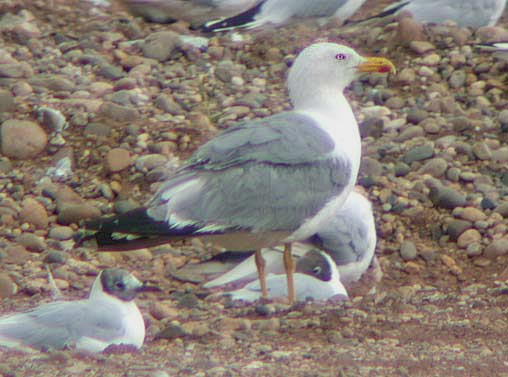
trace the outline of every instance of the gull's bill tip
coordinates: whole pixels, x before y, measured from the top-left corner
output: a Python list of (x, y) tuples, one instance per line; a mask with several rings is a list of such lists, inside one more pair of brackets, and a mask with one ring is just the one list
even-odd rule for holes
[(162, 292), (163, 290), (159, 286), (152, 282), (148, 281), (144, 281), (136, 290), (138, 292)]
[(394, 64), (389, 60), (385, 58), (381, 57), (366, 57), (364, 62), (358, 65), (357, 68), (359, 72), (370, 72), (385, 73), (389, 73), (396, 74), (396, 68)]

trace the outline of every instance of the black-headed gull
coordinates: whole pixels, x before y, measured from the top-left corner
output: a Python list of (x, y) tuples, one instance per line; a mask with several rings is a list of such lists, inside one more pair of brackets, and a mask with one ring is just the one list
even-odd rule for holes
[(73, 301), (55, 301), (41, 305), (27, 312), (11, 314), (0, 318), (0, 346), (12, 347), (28, 351), (35, 349), (61, 349), (67, 347), (93, 352), (100, 352), (109, 346), (123, 344), (140, 348), (143, 344), (145, 336), (145, 326), (143, 318), (134, 300), (137, 294), (142, 291), (155, 290), (154, 287), (142, 283), (130, 273), (122, 269), (110, 268), (102, 271), (97, 277), (93, 285), (88, 299)]

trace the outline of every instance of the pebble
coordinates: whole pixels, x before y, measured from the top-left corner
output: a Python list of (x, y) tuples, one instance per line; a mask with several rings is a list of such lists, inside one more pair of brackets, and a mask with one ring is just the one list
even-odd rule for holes
[(129, 167), (131, 163), (131, 155), (129, 151), (125, 149), (121, 148), (112, 148), (106, 155), (104, 164), (106, 170), (111, 173), (116, 173), (121, 171)]
[(155, 319), (159, 320), (171, 318), (172, 319), (176, 318), (178, 315), (177, 309), (173, 307), (169, 304), (164, 302), (156, 301), (150, 302), (149, 312)]
[(162, 330), (155, 334), (154, 340), (161, 339), (166, 339), (170, 340), (172, 339), (184, 337), (189, 335), (185, 330), (180, 323), (174, 321), (171, 323)]
[[(100, 106), (99, 111), (100, 115), (118, 122), (123, 122), (127, 123), (128, 122), (139, 119), (139, 112), (134, 108), (130, 106), (124, 106), (116, 104), (112, 102), (105, 102)], [(108, 129), (109, 132), (109, 126)]]
[(468, 229), (463, 232), (457, 239), (457, 245), (461, 248), (465, 249), (466, 248), (471, 244), (480, 242), (482, 237), (479, 231), (475, 229)]
[(44, 262), (46, 263), (53, 264), (60, 264), (65, 263), (66, 258), (67, 256), (65, 252), (54, 250), (49, 250), (44, 258)]
[(48, 225), (49, 221), (48, 214), (45, 207), (38, 201), (35, 199), (29, 197), (23, 200), (21, 210), (19, 214), (19, 218), (22, 223), (28, 223), (33, 225), (39, 229), (46, 229)]
[(403, 161), (408, 164), (410, 164), (415, 161), (419, 161), (427, 159), (433, 157), (434, 153), (434, 149), (432, 145), (430, 144), (424, 144), (426, 145), (417, 146), (412, 148), (407, 152), (405, 153), (403, 157)]
[(151, 59), (154, 59), (160, 62), (164, 62), (170, 58), (174, 53), (181, 43), (179, 36), (177, 33), (170, 31), (162, 31), (158, 32), (155, 32), (151, 34), (142, 42), (140, 46), (144, 56)]
[(462, 220), (451, 220), (447, 227), (447, 231), (446, 231), (449, 236), (451, 241), (456, 241), (461, 234), (472, 227), (472, 223), (468, 221)]
[(52, 131), (58, 132), (62, 132), (67, 123), (66, 119), (62, 113), (58, 110), (53, 109), (48, 107), (39, 107), (37, 110), (38, 117), (38, 121), (39, 121), (41, 125)]
[(16, 245), (9, 245), (3, 249), (3, 254), (4, 256), (1, 260), (2, 264), (11, 264), (22, 265), (29, 259), (30, 255), (24, 246), (18, 244)]
[(62, 225), (68, 225), (73, 223), (77, 223), (82, 220), (96, 218), (101, 216), (101, 211), (95, 207), (85, 203), (83, 204), (64, 204), (59, 210), (57, 218), (57, 222)]
[(0, 89), (0, 113), (13, 111), (15, 108), (15, 103), (13, 94), (9, 91), (4, 89)]
[(414, 40), (409, 44), (410, 49), (416, 53), (420, 55), (422, 55), (428, 52), (435, 50), (435, 46), (431, 43), (426, 41), (422, 41)]
[(66, 77), (62, 75), (54, 74), (40, 74), (29, 79), (28, 78), (28, 83), (33, 87), (40, 87), (45, 88), (52, 91), (61, 92), (70, 92), (74, 90), (76, 86), (75, 83), (70, 80)]
[(65, 226), (61, 226), (55, 225), (50, 229), (49, 234), (48, 233), (49, 238), (61, 241), (68, 240), (72, 238), (75, 232), (74, 231), (71, 227)]
[(180, 115), (184, 113), (184, 111), (182, 107), (172, 98), (169, 95), (162, 93), (155, 100), (155, 106), (160, 109), (170, 114), (175, 115)]
[(486, 143), (482, 141), (483, 142), (478, 142), (474, 144), (473, 143), (472, 150), (473, 154), (480, 160), (491, 160), (493, 156), (492, 157), (492, 152), (489, 147)]
[(18, 289), (17, 285), (13, 282), (10, 276), (6, 273), (0, 273), (0, 299), (4, 299), (13, 296), (17, 293)]
[(461, 207), (465, 206), (466, 202), (465, 196), (461, 193), (450, 187), (443, 186), (441, 183), (430, 185), (429, 197), (433, 203), (435, 205), (442, 208), (453, 209), (457, 207)]
[(399, 135), (396, 140), (400, 142), (404, 142), (424, 135), (425, 134), (424, 129), (420, 126), (410, 126), (403, 130)]
[(401, 245), (400, 250), (400, 254), (401, 256), (404, 261), (408, 261), (416, 259), (418, 254), (416, 246), (412, 241), (407, 241), (406, 239)]
[(497, 239), (491, 242), (484, 250), (484, 251), (483, 255), (488, 258), (494, 258), (499, 256), (506, 255), (508, 252), (508, 239), (506, 238), (500, 238), (502, 239)]
[(158, 167), (164, 165), (168, 161), (167, 157), (161, 154), (147, 154), (149, 155), (144, 155), (137, 158), (135, 162), (136, 169), (144, 173), (145, 173)]
[(467, 245), (466, 250), (468, 257), (476, 257), (482, 255), (483, 251), (483, 247), (482, 246), (479, 242), (477, 242)]
[(458, 70), (453, 72), (449, 79), (449, 83), (450, 87), (456, 89), (462, 87), (466, 84), (466, 80), (467, 76), (466, 77), (466, 72), (462, 70)]
[(22, 246), (28, 250), (30, 251), (37, 252), (41, 252), (45, 250), (46, 248), (46, 243), (44, 239), (32, 233), (23, 233), (18, 237), (17, 238), (17, 242)]
[(436, 178), (440, 178), (443, 177), (448, 167), (448, 163), (445, 159), (441, 158), (433, 158), (425, 163), (421, 168), (419, 171), (420, 174), (428, 174)]
[(368, 136), (376, 138), (380, 138), (383, 134), (384, 123), (382, 119), (373, 117), (372, 117), (360, 122), (359, 126), (361, 137), (368, 137)]
[(478, 221), (485, 220), (487, 216), (484, 212), (474, 207), (465, 207), (458, 213), (457, 217), (459, 217), (459, 218), (473, 223)]
[(14, 119), (10, 119), (3, 122), (0, 129), (1, 141), (1, 149), (3, 154), (9, 158), (24, 159), (34, 158), (45, 150), (48, 140), (46, 133), (39, 125), (34, 122)]

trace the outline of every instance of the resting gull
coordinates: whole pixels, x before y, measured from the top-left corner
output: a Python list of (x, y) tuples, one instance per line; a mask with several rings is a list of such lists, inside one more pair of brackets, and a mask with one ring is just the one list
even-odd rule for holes
[[(358, 192), (352, 191), (341, 209), (337, 211), (336, 215), (317, 232), (310, 237), (305, 243), (299, 242), (293, 244), (293, 255), (302, 256), (313, 250), (320, 249), (330, 256), (338, 269), (338, 274), (342, 283), (346, 285), (350, 283), (358, 281), (369, 266), (373, 258), (376, 244), (376, 232), (374, 218), (370, 201)], [(257, 276), (254, 255), (238, 264), (227, 272), (204, 284), (204, 288), (212, 288), (254, 280)], [(279, 248), (263, 249), (263, 256), (267, 264), (266, 273), (277, 274), (283, 272), (282, 254), (283, 250)], [(212, 261), (186, 266), (188, 270), (197, 274), (206, 271), (207, 265), (216, 262)]]
[(363, 4), (366, 0), (262, 0), (250, 8), (231, 17), (207, 22), (200, 29), (205, 32), (211, 32), (222, 31), (237, 28), (258, 28), (267, 25), (282, 25), (296, 19), (309, 18), (334, 17), (344, 21), (353, 15)]
[(35, 349), (59, 349), (70, 347), (91, 352), (100, 352), (112, 344), (124, 344), (140, 348), (144, 342), (145, 332), (145, 326), (143, 318), (137, 306), (133, 300), (138, 292), (158, 290), (157, 288), (141, 282), (126, 270), (111, 268), (102, 271), (95, 280), (88, 299), (75, 301), (56, 301), (44, 304), (28, 312), (8, 315), (0, 318), (0, 346), (11, 347), (28, 351)]
[(506, 4), (506, 0), (407, 0), (397, 2), (387, 7), (380, 14), (358, 22), (389, 16), (404, 11), (410, 12), (416, 20), (425, 23), (443, 23), (447, 21), (452, 21), (461, 27), (469, 27), (478, 28), (484, 26), (492, 26), (496, 24), (503, 12)]
[[(297, 262), (294, 276), (295, 282), (295, 297), (296, 301), (304, 301), (310, 298), (321, 301), (330, 299), (347, 300), (348, 296), (347, 292), (341, 281), (337, 267), (331, 258), (326, 253), (316, 250), (311, 250)], [(223, 294), (229, 296), (234, 300), (241, 300), (249, 302), (258, 300), (261, 296), (261, 288), (258, 280), (255, 280), (236, 290), (224, 292)], [(287, 296), (287, 291), (286, 276), (279, 274), (268, 274), (266, 280), (268, 293), (268, 297), (272, 299)]]
[(165, 181), (147, 205), (122, 215), (96, 220), (87, 227), (96, 230), (95, 237), (100, 249), (118, 251), (150, 246), (188, 237), (203, 237), (229, 250), (256, 250), (256, 260), (263, 297), (267, 297), (265, 277), (265, 265), (261, 252), (261, 248), (284, 244), (284, 261), (287, 274), (289, 302), (294, 302), (293, 273), (294, 267), (291, 255), (291, 243), (309, 238), (331, 218), (343, 204), (353, 187), (358, 173), (361, 155), (361, 142), (355, 117), (343, 91), (361, 72), (393, 72), (395, 66), (385, 58), (363, 58), (351, 48), (333, 43), (318, 43), (305, 48), (294, 61), (288, 76), (288, 88), (294, 110), (238, 124), (224, 131), (198, 149), (176, 174)]

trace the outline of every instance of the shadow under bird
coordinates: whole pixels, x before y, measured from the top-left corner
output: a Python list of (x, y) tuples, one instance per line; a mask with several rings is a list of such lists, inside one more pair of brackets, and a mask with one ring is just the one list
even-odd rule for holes
[(125, 214), (97, 220), (87, 225), (88, 229), (95, 229), (95, 235), (100, 251), (120, 251), (158, 245), (172, 240), (193, 237), (201, 237), (229, 250), (254, 250), (263, 297), (267, 297), (264, 260), (260, 249), (283, 244), (290, 302), (294, 302), (293, 272), (294, 268), (291, 252), (291, 244), (308, 238), (319, 231), (342, 206), (356, 182), (361, 156), (361, 141), (355, 117), (342, 91), (363, 72), (394, 72), (394, 65), (385, 58), (364, 58), (348, 47), (331, 43), (317, 43), (306, 48), (296, 57), (288, 76), (289, 95), (295, 110), (241, 123), (222, 132), (199, 148), (180, 170), (162, 184), (159, 190), (146, 205)]
[(216, 32), (240, 28), (249, 29), (260, 28), (266, 26), (278, 26), (303, 19), (308, 18), (316, 18), (335, 17), (344, 22), (354, 14), (363, 4), (366, 0), (261, 0), (251, 7), (233, 16), (221, 19), (209, 21), (202, 25), (199, 29), (204, 32)]
[(502, 15), (506, 5), (506, 0), (410, 0), (396, 2), (385, 8), (381, 13), (357, 22), (363, 22), (369, 20), (382, 18), (398, 14), (403, 11), (410, 13), (415, 20), (425, 23), (443, 23), (447, 21), (453, 21), (460, 27), (467, 27), (478, 28), (484, 26), (494, 26)]
[(61, 349), (69, 347), (92, 352), (100, 352), (111, 345), (131, 345), (139, 349), (143, 344), (145, 336), (145, 326), (143, 318), (134, 300), (137, 294), (144, 291), (158, 291), (159, 289), (141, 282), (129, 272), (122, 269), (110, 268), (102, 271), (97, 277), (93, 285), (88, 299), (73, 301), (55, 301), (41, 305), (27, 312), (11, 314), (0, 318), (0, 346), (17, 348), (26, 351), (56, 349)]

